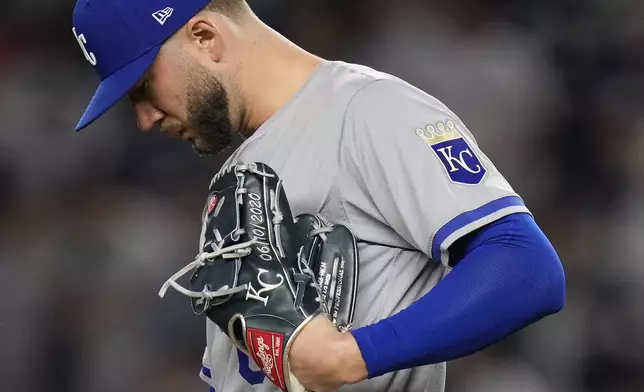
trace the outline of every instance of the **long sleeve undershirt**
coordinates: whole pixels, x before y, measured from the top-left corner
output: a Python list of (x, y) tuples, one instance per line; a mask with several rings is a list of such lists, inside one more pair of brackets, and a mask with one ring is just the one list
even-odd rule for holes
[(454, 268), (436, 287), (406, 309), (377, 323), (352, 331), (366, 363), (370, 378), (401, 369), (447, 361), (468, 355), (485, 348), (538, 320), (561, 309), (565, 301), (565, 277), (561, 262), (551, 244), (530, 215), (522, 213), (507, 216), (463, 238), (454, 248)]

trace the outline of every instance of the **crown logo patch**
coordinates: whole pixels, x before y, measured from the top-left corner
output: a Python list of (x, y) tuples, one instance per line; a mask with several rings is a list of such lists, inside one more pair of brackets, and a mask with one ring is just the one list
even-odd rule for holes
[(425, 129), (419, 128), (416, 131), (417, 135), (428, 145), (440, 161), (451, 181), (455, 183), (470, 185), (476, 185), (480, 183), (484, 177), (487, 171), (475, 152), (463, 137), (459, 131), (454, 121), (449, 120), (445, 122), (439, 122), (433, 125), (428, 125)]

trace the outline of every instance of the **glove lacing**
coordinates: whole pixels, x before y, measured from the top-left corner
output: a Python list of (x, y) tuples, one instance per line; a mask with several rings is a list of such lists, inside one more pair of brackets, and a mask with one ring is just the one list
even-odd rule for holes
[(212, 300), (213, 298), (231, 295), (248, 289), (247, 285), (241, 285), (230, 289), (227, 285), (215, 291), (211, 291), (206, 288), (199, 292), (188, 290), (175, 281), (194, 269), (203, 267), (210, 260), (218, 258), (229, 259), (235, 259), (247, 256), (251, 253), (251, 247), (256, 241), (254, 238), (253, 240), (223, 248), (215, 252), (205, 253), (199, 254), (195, 260), (188, 264), (168, 279), (164, 284), (158, 294), (162, 299), (170, 286), (182, 294), (194, 298), (201, 298), (205, 300)]
[[(304, 288), (306, 284), (315, 289), (317, 294), (315, 302), (320, 303), (322, 299), (321, 296), (321, 288), (315, 277), (315, 273), (310, 269), (309, 264), (303, 254), (304, 247), (303, 245), (298, 253), (298, 262), (299, 272), (294, 270), (293, 273), (294, 280), (297, 284), (295, 299), (294, 303), (295, 307), (301, 306), (304, 295)], [(309, 232), (308, 237), (311, 237), (319, 235), (325, 243), (327, 240), (325, 233), (334, 231), (332, 227), (323, 227), (316, 223), (318, 222), (313, 222), (313, 229)]]
[[(194, 298), (199, 298), (198, 303), (211, 300), (217, 297), (225, 297), (249, 289), (247, 284), (231, 288), (227, 285), (213, 291), (206, 286), (202, 291), (198, 292), (187, 289), (176, 282), (180, 278), (192, 270), (204, 267), (207, 261), (219, 258), (226, 259), (238, 259), (249, 255), (252, 251), (251, 247), (256, 243), (256, 239), (222, 248), (223, 240), (218, 230), (214, 233), (219, 244), (215, 247), (219, 250), (213, 252), (204, 252), (199, 254), (195, 259), (169, 278), (160, 289), (159, 295), (162, 299), (170, 286), (182, 294)], [(236, 193), (236, 202), (238, 206), (244, 203), (242, 196), (248, 192), (244, 185), (244, 172), (249, 171), (265, 176), (272, 176), (271, 174), (260, 171), (254, 163), (250, 165), (243, 165), (231, 166), (215, 176), (215, 180), (221, 175), (227, 174), (234, 169), (235, 174), (239, 181)], [(279, 225), (283, 219), (283, 215), (278, 209), (274, 200), (271, 200), (271, 207), (275, 215), (273, 221), (274, 225)], [(234, 242), (246, 231), (239, 227), (239, 213), (237, 213), (237, 229), (231, 233), (231, 238)], [(280, 251), (283, 257), (284, 253), (280, 243)], [(271, 192), (271, 197), (275, 196)]]

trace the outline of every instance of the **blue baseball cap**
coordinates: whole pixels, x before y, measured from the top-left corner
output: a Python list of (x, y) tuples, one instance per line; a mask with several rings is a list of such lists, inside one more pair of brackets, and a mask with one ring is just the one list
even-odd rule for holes
[(211, 0), (77, 0), (73, 16), (73, 33), (87, 61), (94, 66), (101, 80), (100, 84), (76, 127), (76, 131), (82, 130), (106, 112), (124, 96), (137, 82), (153, 63), (163, 43), (186, 23), (192, 17), (204, 8)]

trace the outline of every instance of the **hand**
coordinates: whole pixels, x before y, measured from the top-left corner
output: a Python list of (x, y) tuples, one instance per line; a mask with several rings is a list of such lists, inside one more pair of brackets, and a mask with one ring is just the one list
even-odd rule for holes
[(307, 389), (317, 392), (325, 392), (334, 390), (346, 384), (353, 384), (366, 379), (368, 375), (367, 369), (356, 341), (350, 333), (338, 331), (333, 324), (323, 315), (315, 317), (300, 333), (294, 341), (289, 354), (289, 362), (292, 372)]

